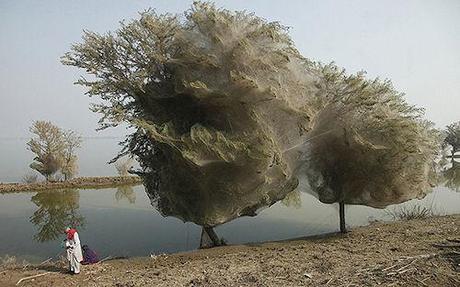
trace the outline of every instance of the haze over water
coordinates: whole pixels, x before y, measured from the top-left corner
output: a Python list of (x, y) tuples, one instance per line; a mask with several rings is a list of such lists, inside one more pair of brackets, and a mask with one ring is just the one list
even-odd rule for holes
[[(82, 148), (77, 150), (79, 170), (78, 176), (112, 176), (117, 174), (114, 166), (106, 164), (110, 160), (117, 154), (120, 149), (118, 142), (124, 138), (121, 137), (96, 137), (92, 138), (84, 138)], [(26, 142), (29, 140), (25, 138), (0, 138), (0, 182), (20, 182), (25, 175), (34, 171), (28, 167), (34, 157), (33, 153), (26, 149)]]

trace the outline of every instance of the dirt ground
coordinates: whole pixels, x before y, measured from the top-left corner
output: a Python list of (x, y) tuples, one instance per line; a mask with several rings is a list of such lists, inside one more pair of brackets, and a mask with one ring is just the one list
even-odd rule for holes
[(82, 177), (71, 179), (67, 181), (48, 182), (26, 183), (0, 183), (0, 193), (6, 193), (28, 191), (36, 191), (56, 189), (73, 188), (100, 188), (117, 186), (122, 185), (130, 185), (141, 184), (142, 181), (140, 177), (136, 176), (108, 176), (106, 177)]
[(229, 246), (191, 252), (151, 257), (110, 260), (91, 266), (83, 266), (82, 274), (73, 276), (64, 273), (66, 269), (56, 264), (44, 264), (40, 266), (10, 267), (6, 266), (0, 267), (0, 286), (15, 286), (21, 278), (42, 274), (46, 274), (32, 279), (24, 280), (17, 286), (116, 286), (121, 287), (144, 286), (266, 286), (460, 286), (460, 215), (455, 215), (416, 220), (388, 223), (375, 223), (370, 226), (357, 228), (344, 235), (337, 234), (275, 242)]

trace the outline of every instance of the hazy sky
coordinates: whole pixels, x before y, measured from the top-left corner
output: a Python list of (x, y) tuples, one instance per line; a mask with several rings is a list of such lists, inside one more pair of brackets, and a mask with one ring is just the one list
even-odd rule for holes
[[(305, 57), (326, 62), (334, 61), (349, 71), (367, 70), (370, 77), (390, 78), (398, 90), (405, 92), (410, 103), (426, 108), (426, 117), (441, 127), (460, 119), (460, 0), (444, 1), (323, 1), (265, 1), (234, 0), (230, 1), (215, 1), (219, 6), (234, 10), (245, 9), (271, 21), (279, 21), (283, 24), (291, 27), (291, 35), (300, 51)], [(0, 137), (28, 136), (28, 128), (33, 120), (40, 119), (50, 120), (63, 127), (77, 130), (85, 136), (121, 135), (124, 130), (115, 130), (96, 133), (98, 115), (87, 110), (91, 99), (83, 95), (83, 88), (71, 84), (84, 72), (74, 68), (62, 66), (59, 59), (72, 43), (80, 41), (83, 29), (104, 32), (117, 29), (119, 20), (137, 18), (137, 12), (151, 7), (160, 12), (181, 12), (189, 8), (193, 1), (152, 0), (147, 1), (41, 1), (0, 0)]]

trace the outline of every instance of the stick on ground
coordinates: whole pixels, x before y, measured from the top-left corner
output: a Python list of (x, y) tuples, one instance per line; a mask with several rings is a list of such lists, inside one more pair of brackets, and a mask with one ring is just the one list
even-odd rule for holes
[(35, 275), (22, 278), (15, 284), (18, 285), (23, 281), (31, 279), (42, 276), (52, 273), (53, 272), (47, 272), (43, 273)]

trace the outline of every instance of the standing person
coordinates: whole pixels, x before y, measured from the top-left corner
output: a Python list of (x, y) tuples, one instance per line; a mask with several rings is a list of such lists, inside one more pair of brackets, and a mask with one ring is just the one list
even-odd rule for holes
[(75, 274), (79, 274), (80, 272), (80, 262), (83, 260), (81, 246), (79, 236), (76, 229), (71, 228), (67, 227), (65, 231), (67, 237), (65, 241), (65, 245), (67, 253), (67, 258), (69, 261), (69, 268), (71, 273)]

